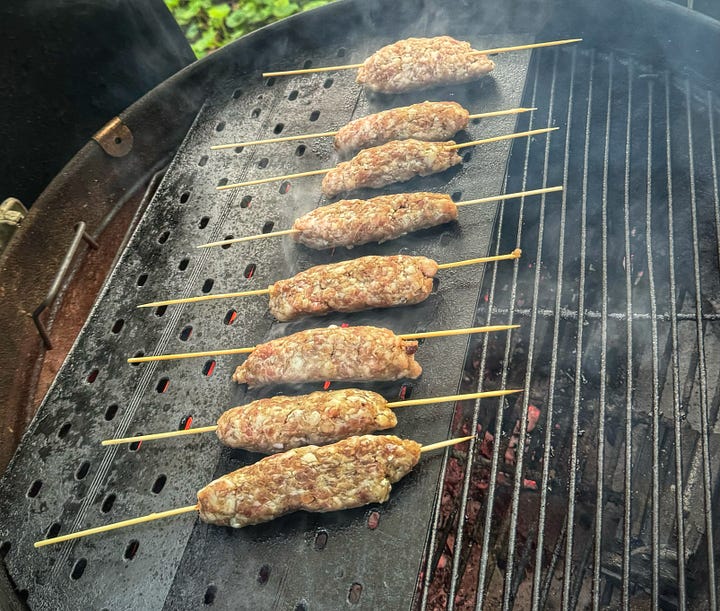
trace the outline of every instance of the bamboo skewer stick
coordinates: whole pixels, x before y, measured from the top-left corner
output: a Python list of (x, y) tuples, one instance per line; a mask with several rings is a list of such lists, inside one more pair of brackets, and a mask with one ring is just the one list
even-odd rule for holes
[[(180, 304), (185, 303), (191, 303), (228, 298), (236, 298), (250, 296), (269, 294), (271, 289), (269, 288), (231, 293), (213, 294), (193, 297), (181, 298), (152, 302), (138, 305), (137, 308), (146, 308)], [(519, 258), (523, 252), (519, 249), (515, 249), (512, 253), (507, 254), (476, 258), (460, 261), (442, 264), (438, 265), (438, 269), (446, 269), (484, 263), (513, 259)]]
[[(153, 513), (143, 516), (117, 522), (98, 527), (83, 530), (35, 542), (33, 547), (37, 548), (81, 538), (91, 535), (103, 533), (123, 528), (183, 514), (199, 510), (199, 505), (195, 504), (179, 508)], [(464, 442), (473, 438), (473, 436), (466, 436), (442, 441), (427, 445), (421, 446), (421, 453), (425, 453)]]
[[(463, 394), (388, 402), (385, 407), (392, 409), (405, 407), (420, 406), (448, 402), (453, 402), (481, 398), (489, 398), (519, 393), (523, 392), (522, 388), (505, 390), (487, 391)], [(157, 433), (120, 438), (114, 438), (101, 441), (101, 445), (108, 446), (170, 438), (217, 431), (217, 424), (201, 427)]]
[[(272, 177), (218, 186), (215, 188), (218, 190), (224, 190), (292, 179), (311, 176), (326, 174), (334, 168), (329, 168), (293, 174)], [(557, 130), (559, 127), (544, 128), (492, 137), (484, 139), (458, 144), (447, 146), (451, 150), (455, 150), (477, 145), (487, 144), (501, 141), (542, 134)]]
[[(201, 357), (230, 355), (251, 353), (255, 350), (256, 346), (248, 347), (195, 352), (133, 357), (127, 359), (127, 363), (141, 363)], [(400, 339), (419, 339), (452, 336), (464, 334), (482, 333), (507, 330), (519, 328), (520, 325), (515, 324), (513, 325), (499, 325), (448, 330), (398, 335)]]
[[(482, 198), (463, 201), (455, 203), (456, 207), (487, 203), (522, 197), (527, 197), (540, 194), (555, 192), (563, 190), (563, 186), (551, 187)], [(295, 229), (288, 229), (271, 232), (258, 234), (239, 238), (235, 238), (198, 245), (196, 248), (206, 248), (233, 244), (267, 238), (279, 237), (303, 232)]]
[[(554, 41), (544, 42), (482, 50), (472, 51), (469, 55), (485, 55), (540, 48), (568, 44), (581, 41), (581, 38), (573, 38)], [(349, 64), (338, 66), (333, 66), (283, 71), (266, 72), (261, 75), (264, 77), (272, 77), (296, 75), (339, 70), (356, 69), (362, 67), (364, 63)]]
[[(220, 150), (283, 142), (301, 140), (311, 138), (333, 137), (337, 135), (340, 131), (328, 131), (330, 132), (313, 133), (290, 136), (278, 137), (251, 141), (210, 146), (210, 150)], [(469, 115), (468, 119), (474, 119), (489, 118), (534, 111), (538, 108), (528, 108), (520, 107), (512, 109), (473, 114)]]

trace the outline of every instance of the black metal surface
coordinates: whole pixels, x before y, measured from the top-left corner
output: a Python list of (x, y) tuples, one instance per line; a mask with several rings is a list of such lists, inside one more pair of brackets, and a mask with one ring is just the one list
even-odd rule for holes
[[(228, 380), (238, 359), (194, 360), (130, 367), (123, 359), (134, 354), (252, 344), (308, 326), (341, 322), (383, 324), (399, 332), (466, 325), (472, 321), (482, 271), (443, 271), (438, 292), (426, 303), (413, 308), (273, 326), (264, 299), (148, 311), (133, 309), (137, 303), (167, 296), (262, 286), (312, 264), (367, 253), (421, 252), (444, 262), (472, 257), (486, 252), (495, 206), (463, 210), (462, 222), (376, 247), (364, 247), (351, 252), (313, 253), (279, 240), (217, 250), (195, 251), (195, 244), (229, 235), (257, 233), (270, 221), (280, 228), (319, 203), (319, 180), (298, 181), (283, 195), (274, 183), (227, 194), (214, 190), (221, 180), (238, 180), (332, 165), (331, 141), (311, 141), (301, 156), (295, 143), (224, 153), (207, 150), (212, 143), (271, 136), (280, 122), (284, 133), (325, 131), (372, 110), (423, 99), (457, 99), (475, 111), (517, 106), (529, 53), (503, 56), (501, 72), (480, 84), (405, 98), (365, 98), (349, 73), (265, 82), (256, 74), (235, 74), (210, 93), (205, 104), (2, 482), (0, 537), (10, 572), (33, 608), (194, 608), (211, 599), (216, 608), (247, 608), (336, 608), (354, 599), (361, 609), (410, 605), (434, 501), (441, 455), (429, 456), (398, 488), (389, 503), (381, 508), (378, 528), (368, 529), (365, 510), (322, 516), (296, 514), (266, 526), (233, 532), (197, 524), (189, 517), (37, 551), (30, 545), (47, 533), (64, 532), (192, 502), (196, 490), (213, 477), (257, 458), (246, 453), (223, 451), (212, 437), (106, 450), (97, 445), (103, 437), (172, 428), (191, 414), (196, 424), (213, 421), (223, 409), (252, 398)], [(500, 143), (470, 153), (462, 169), (403, 186), (408, 189), (437, 189), (467, 198), (500, 192), (509, 145)], [(358, 30), (340, 34), (301, 58), (320, 63), (358, 60), (400, 35), (442, 33), (448, 27), (422, 12), (420, 22)], [(425, 342), (418, 355), (427, 372), (413, 387), (414, 396), (452, 393), (457, 389), (468, 339), (462, 337)], [(427, 443), (446, 436), (451, 416), (451, 406), (435, 406), (402, 414), (398, 433)], [(484, 47), (526, 40), (515, 35), (487, 36), (470, 23), (454, 32)], [(511, 132), (516, 119), (508, 117), (472, 125), (466, 138)], [(389, 397), (398, 395), (400, 383), (378, 387)], [(320, 528), (328, 534), (322, 550), (314, 538)], [(231, 325), (224, 322), (231, 307), (239, 314)], [(251, 279), (243, 277), (250, 264), (258, 265)]]

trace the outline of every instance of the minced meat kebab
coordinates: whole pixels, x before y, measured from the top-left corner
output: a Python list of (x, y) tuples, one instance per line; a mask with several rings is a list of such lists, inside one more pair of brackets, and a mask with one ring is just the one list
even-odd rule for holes
[(232, 377), (236, 383), (246, 383), (251, 387), (280, 383), (294, 383), (331, 381), (391, 381), (403, 378), (417, 378), (422, 374), (422, 367), (413, 359), (418, 346), (418, 341), (404, 339), (395, 335), (391, 330), (369, 326), (334, 327), (309, 329), (267, 342), (256, 346), (242, 365), (238, 366)]
[(327, 446), (307, 446), (271, 456), (219, 478), (200, 490), (197, 495), (199, 516), (204, 522), (238, 528), (268, 521), (295, 511), (327, 512), (357, 507), (370, 503), (387, 501), (393, 484), (409, 473), (419, 461), (422, 446), (416, 442), (387, 435), (365, 435), (352, 437)]

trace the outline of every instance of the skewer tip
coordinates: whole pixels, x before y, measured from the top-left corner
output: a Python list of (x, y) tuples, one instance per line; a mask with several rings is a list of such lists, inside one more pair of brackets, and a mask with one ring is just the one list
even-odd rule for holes
[(522, 250), (519, 248), (517, 248), (513, 250), (512, 254), (515, 259), (516, 259), (520, 258), (522, 254)]

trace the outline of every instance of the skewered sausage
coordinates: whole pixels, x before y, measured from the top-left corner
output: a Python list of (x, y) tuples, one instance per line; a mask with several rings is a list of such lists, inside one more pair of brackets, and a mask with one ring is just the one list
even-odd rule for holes
[(256, 400), (246, 405), (229, 409), (219, 418), (216, 433), (221, 442), (231, 447), (270, 454), (310, 444), (326, 444), (354, 435), (361, 435), (397, 426), (397, 419), (384, 397), (372, 391), (353, 389), (343, 389), (332, 391), (320, 391), (298, 396), (278, 396)]
[(482, 54), (473, 54), (472, 46), (467, 42), (455, 40), (447, 35), (431, 38), (408, 38), (382, 48), (366, 59), (358, 71), (356, 81), (373, 91), (384, 93), (397, 93), (443, 85), (468, 82), (485, 76), (494, 69), (494, 62)]
[(288, 279), (278, 281), (269, 287), (269, 305), (271, 313), (280, 321), (289, 321), (308, 315), (325, 315), (331, 312), (352, 312), (373, 308), (383, 308), (415, 304), (425, 300), (432, 293), (433, 279), (438, 269), (437, 263), (431, 259), (420, 256), (397, 255), (393, 256), (368, 256), (333, 264), (319, 265), (303, 271)]
[(382, 242), (397, 238), (407, 233), (457, 220), (458, 212), (456, 205), (448, 195), (428, 192), (420, 192), (380, 196), (366, 200), (341, 200), (335, 203), (317, 208), (297, 219), (292, 228), (299, 231), (292, 236), (298, 242), (313, 249), (327, 249), (341, 246), (349, 248), (372, 242)]
[(419, 377), (423, 370), (413, 357), (419, 343), (413, 340), (404, 340), (387, 329), (369, 326), (333, 327), (306, 330), (256, 346), (245, 362), (236, 369), (232, 379), (238, 383), (246, 383), (251, 387), (280, 383), (295, 383), (331, 380), (341, 381), (385, 381)]
[(393, 436), (364, 435), (349, 438), (327, 446), (308, 446), (267, 457), (249, 466), (241, 468), (212, 482), (198, 492), (199, 515), (204, 522), (238, 528), (268, 521), (288, 513), (300, 510), (326, 512), (356, 507), (375, 502), (384, 502), (388, 500), (392, 485), (412, 470), (420, 458), (421, 444)]
[(391, 109), (353, 120), (338, 131), (334, 139), (334, 146), (339, 153), (346, 155), (360, 149), (377, 146), (395, 140), (414, 139), (424, 141), (440, 141), (449, 140), (453, 135), (467, 127), (469, 120), (469, 112), (456, 102), (426, 102)]
[(462, 162), (462, 158), (455, 149), (449, 148), (456, 143), (452, 141), (440, 142), (428, 142), (412, 139), (397, 141), (392, 141), (380, 146), (362, 150), (351, 160), (340, 163), (325, 175), (322, 182), (322, 193), (328, 197), (334, 197), (340, 193), (362, 188), (379, 188), (394, 183), (407, 181), (416, 176), (426, 176), (443, 171)]

